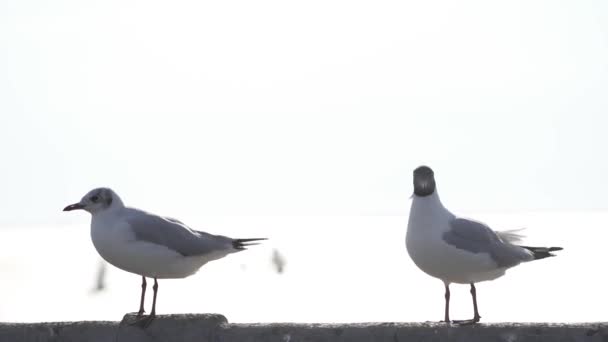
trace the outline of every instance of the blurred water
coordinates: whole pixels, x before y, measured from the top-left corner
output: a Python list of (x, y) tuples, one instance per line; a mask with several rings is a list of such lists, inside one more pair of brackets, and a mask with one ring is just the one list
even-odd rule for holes
[[(157, 309), (160, 314), (177, 313), (222, 313), (232, 322), (323, 322), (422, 321), (441, 319), (443, 314), (443, 284), (418, 270), (406, 254), (404, 242), (407, 216), (291, 217), (254, 216), (250, 217), (205, 217), (188, 223), (201, 230), (238, 237), (270, 237), (267, 243), (204, 266), (199, 273), (184, 280), (160, 280)], [(508, 271), (505, 277), (477, 285), (480, 310), (484, 322), (511, 321), (582, 322), (607, 320), (605, 288), (606, 261), (605, 247), (608, 212), (526, 212), (521, 213), (470, 213), (466, 215), (483, 221), (498, 229), (526, 228), (526, 245), (559, 245), (565, 248), (557, 257), (528, 263)], [(100, 292), (95, 291), (99, 259), (90, 240), (88, 224), (63, 227), (0, 228), (0, 321), (120, 320), (124, 313), (138, 310), (141, 278), (109, 266), (106, 273), (106, 289)], [(452, 319), (471, 318), (472, 310), (468, 286), (452, 285)], [(284, 274), (276, 273), (272, 261), (274, 247), (287, 259)], [(150, 288), (146, 306), (150, 308), (151, 292)]]

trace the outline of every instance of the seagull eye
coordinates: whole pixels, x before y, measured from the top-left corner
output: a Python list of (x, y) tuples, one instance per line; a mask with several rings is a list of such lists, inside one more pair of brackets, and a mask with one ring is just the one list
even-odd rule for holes
[(92, 202), (97, 202), (99, 198), (96, 194), (95, 196), (92, 196), (91, 199)]

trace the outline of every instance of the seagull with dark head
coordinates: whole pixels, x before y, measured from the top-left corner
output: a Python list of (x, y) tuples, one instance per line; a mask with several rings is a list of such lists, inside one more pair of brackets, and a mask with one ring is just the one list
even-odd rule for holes
[[(243, 250), (264, 238), (236, 239), (195, 230), (175, 219), (161, 216), (125, 206), (119, 196), (110, 188), (97, 188), (89, 192), (77, 203), (65, 207), (64, 212), (80, 209), (87, 211), (92, 215), (91, 226), (91, 236), (93, 244), (100, 255), (109, 263), (122, 270), (142, 276), (140, 307), (137, 315), (143, 325), (149, 324), (156, 314), (156, 301), (158, 286), (157, 279), (184, 278), (194, 274), (204, 265), (209, 262)], [(154, 279), (154, 291), (152, 308), (150, 314), (144, 318), (144, 300), (146, 289), (146, 277)]]
[(414, 193), (410, 211), (406, 239), (406, 247), (411, 258), (420, 269), (431, 276), (442, 280), (445, 286), (445, 303), (444, 322), (450, 322), (449, 312), (450, 292), (449, 287), (450, 283), (469, 284), (473, 302), (474, 316), (472, 320), (454, 321), (455, 323), (468, 324), (477, 323), (481, 317), (478, 310), (475, 283), (496, 279), (504, 275), (506, 270), (521, 263), (553, 256), (552, 252), (561, 250), (561, 247), (529, 247), (516, 244), (521, 240), (521, 236), (513, 231), (498, 232), (480, 222), (458, 217), (445, 208), (439, 198), (433, 170), (426, 166), (419, 166), (413, 173)]

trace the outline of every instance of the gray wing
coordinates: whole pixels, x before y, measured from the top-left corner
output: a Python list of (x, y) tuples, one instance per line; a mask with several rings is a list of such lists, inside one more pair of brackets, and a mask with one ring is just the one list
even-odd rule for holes
[(228, 250), (233, 249), (233, 239), (224, 236), (214, 235), (207, 233), (193, 230), (181, 222), (175, 219), (162, 217), (136, 209), (129, 208), (130, 211), (126, 218), (127, 221), (134, 233), (136, 239), (164, 246), (185, 256), (202, 255), (222, 250)]
[(485, 224), (475, 221), (462, 218), (455, 218), (450, 223), (450, 230), (443, 234), (443, 238), (445, 242), (459, 249), (465, 250), (472, 253), (485, 253), (489, 254), (499, 267), (510, 267), (531, 259), (530, 254), (520, 247), (509, 243), (505, 243), (497, 234)]

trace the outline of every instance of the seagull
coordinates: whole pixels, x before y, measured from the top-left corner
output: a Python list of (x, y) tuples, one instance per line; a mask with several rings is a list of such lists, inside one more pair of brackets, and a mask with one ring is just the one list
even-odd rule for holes
[[(138, 322), (146, 326), (156, 317), (156, 300), (158, 288), (158, 279), (184, 278), (194, 274), (204, 265), (209, 262), (243, 250), (252, 245), (257, 245), (256, 241), (267, 240), (263, 238), (236, 239), (194, 230), (178, 220), (153, 214), (134, 208), (126, 207), (120, 197), (110, 188), (96, 188), (89, 192), (77, 203), (66, 206), (62, 211), (70, 211), (80, 209), (87, 211), (92, 215), (91, 226), (91, 238), (94, 246), (103, 259), (119, 269), (142, 276), (140, 307), (137, 313)], [(154, 278), (152, 310), (148, 316), (144, 317), (144, 299), (147, 285), (146, 278)]]
[(428, 275), (442, 280), (445, 286), (445, 307), (444, 322), (450, 323), (449, 312), (450, 291), (448, 286), (452, 283), (470, 284), (470, 292), (473, 300), (474, 316), (472, 320), (452, 321), (457, 324), (476, 324), (481, 318), (478, 312), (475, 283), (485, 281), (493, 280), (504, 275), (506, 270), (523, 262), (555, 256), (550, 252), (562, 250), (562, 247), (532, 247), (516, 245), (523, 237), (513, 230), (501, 232), (493, 230), (483, 223), (456, 216), (443, 206), (438, 195), (433, 170), (427, 166), (419, 166), (413, 172), (414, 191), (406, 235), (406, 247), (409, 255), (415, 264)]

